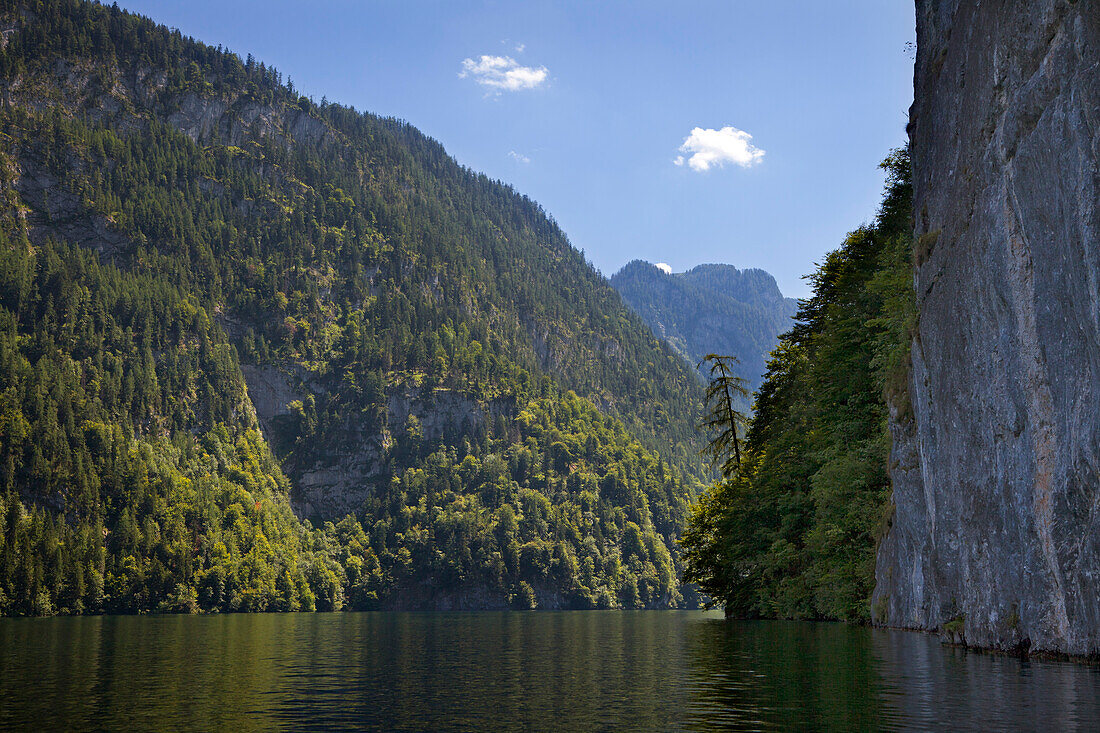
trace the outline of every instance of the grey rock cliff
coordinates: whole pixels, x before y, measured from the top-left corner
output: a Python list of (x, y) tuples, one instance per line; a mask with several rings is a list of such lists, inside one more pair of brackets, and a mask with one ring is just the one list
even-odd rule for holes
[(893, 406), (891, 467), (896, 514), (879, 550), (873, 610), (879, 624), (941, 631), (953, 641), (984, 647), (1084, 654), (1100, 653), (1100, 293), (1100, 5), (1092, 1), (917, 0), (918, 49), (911, 126), (917, 240), (915, 282), (920, 319), (912, 346), (910, 405)]

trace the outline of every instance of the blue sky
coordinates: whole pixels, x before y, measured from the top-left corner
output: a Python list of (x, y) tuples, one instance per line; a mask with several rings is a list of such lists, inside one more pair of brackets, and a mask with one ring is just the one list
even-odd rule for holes
[(241, 0), (124, 0), (120, 4), (205, 41), (275, 65), (304, 93), (406, 120), (442, 143), (461, 163), (510, 183), (545, 206), (588, 258), (608, 277), (632, 258), (668, 263), (678, 272), (706, 261), (772, 271), (786, 295), (807, 295), (803, 276), (850, 231), (873, 216), (884, 182), (876, 163), (902, 143), (912, 88), (913, 5), (909, 0), (664, 2), (481, 2)]

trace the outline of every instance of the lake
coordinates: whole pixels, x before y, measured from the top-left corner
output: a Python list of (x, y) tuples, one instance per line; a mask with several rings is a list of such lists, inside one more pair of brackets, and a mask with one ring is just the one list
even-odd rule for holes
[(0, 729), (71, 730), (462, 730), (762, 730), (786, 728), (955, 730), (1012, 728), (1054, 730), (1094, 729), (1100, 719), (1100, 670), (1090, 666), (979, 654), (944, 647), (929, 635), (822, 624), (771, 622), (726, 622), (717, 612), (584, 612), (373, 613), (0, 619)]

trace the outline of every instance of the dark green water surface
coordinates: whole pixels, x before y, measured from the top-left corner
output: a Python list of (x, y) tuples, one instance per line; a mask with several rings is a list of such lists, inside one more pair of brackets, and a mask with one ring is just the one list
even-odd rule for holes
[(0, 730), (426, 730), (431, 731), (885, 729), (940, 730), (1095, 730), (1100, 727), (1100, 669), (1082, 665), (1021, 660), (944, 648), (930, 635), (820, 624), (724, 621), (720, 615), (697, 612), (593, 612), (382, 613), (0, 619)]

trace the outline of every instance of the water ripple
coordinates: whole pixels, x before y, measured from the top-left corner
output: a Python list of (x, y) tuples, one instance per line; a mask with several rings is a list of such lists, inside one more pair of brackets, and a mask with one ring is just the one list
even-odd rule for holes
[(1100, 719), (1100, 669), (1066, 663), (1030, 662), (945, 648), (928, 635), (821, 624), (724, 621), (719, 615), (690, 612), (437, 613), (376, 613), (45, 619), (0, 619), (0, 730), (223, 730), (536, 731), (546, 730), (761, 731), (796, 729), (862, 730), (1095, 730)]

